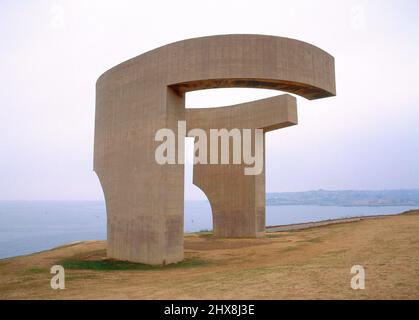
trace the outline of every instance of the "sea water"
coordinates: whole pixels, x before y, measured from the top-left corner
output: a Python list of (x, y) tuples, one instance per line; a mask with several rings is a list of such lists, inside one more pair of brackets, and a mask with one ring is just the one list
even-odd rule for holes
[[(103, 201), (37, 201), (33, 202), (25, 201), (0, 201), (0, 259), (15, 256), (33, 253), (68, 243), (81, 240), (95, 240), (106, 239), (106, 208)], [(281, 225), (367, 215), (393, 214), (413, 209), (415, 207), (403, 206), (369, 207), (301, 206), (266, 206), (266, 225)], [(212, 229), (211, 207), (207, 201), (185, 201), (185, 207), (184, 228), (185, 232), (194, 232)]]

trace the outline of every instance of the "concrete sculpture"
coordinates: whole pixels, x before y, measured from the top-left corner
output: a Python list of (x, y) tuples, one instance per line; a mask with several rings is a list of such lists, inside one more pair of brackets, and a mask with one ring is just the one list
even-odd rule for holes
[[(111, 258), (151, 264), (168, 264), (183, 260), (183, 230), (184, 168), (182, 164), (159, 165), (155, 159), (155, 151), (159, 143), (155, 141), (155, 133), (162, 128), (169, 128), (176, 132), (178, 121), (185, 120), (188, 128), (196, 127), (208, 130), (212, 127), (261, 129), (265, 132), (297, 123), (295, 97), (285, 95), (229, 107), (213, 109), (185, 109), (185, 93), (192, 90), (233, 87), (262, 88), (281, 90), (311, 99), (335, 96), (334, 58), (321, 49), (303, 42), (286, 38), (258, 35), (222, 35), (185, 40), (158, 48), (127, 61), (105, 72), (97, 81), (94, 167), (103, 188), (107, 208), (108, 224), (107, 255)], [(194, 167), (194, 182), (207, 194), (213, 210), (215, 235), (225, 237), (256, 237), (264, 234), (264, 172), (254, 176), (244, 176), (242, 165), (199, 165)], [(182, 141), (177, 147), (182, 153), (183, 147)]]

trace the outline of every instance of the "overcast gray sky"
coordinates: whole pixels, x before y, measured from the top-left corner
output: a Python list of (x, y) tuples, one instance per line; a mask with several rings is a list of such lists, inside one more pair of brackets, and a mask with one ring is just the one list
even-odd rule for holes
[[(299, 125), (269, 133), (267, 137), (267, 192), (316, 189), (380, 189), (419, 188), (419, 1), (372, 1), (277, 1), (146, 1), (51, 1), (3, 1), (0, 7), (0, 200), (87, 200), (104, 199), (98, 179), (92, 170), (95, 94), (95, 80), (107, 69), (125, 60), (167, 43), (188, 38), (215, 34), (244, 33), (266, 34), (294, 38), (319, 46), (336, 58), (337, 97), (313, 101), (298, 98)], [(187, 105), (191, 107), (220, 106), (272, 96), (279, 93), (266, 90), (220, 89), (195, 92), (187, 94)], [(186, 199), (204, 198), (199, 190), (191, 185), (188, 165)]]

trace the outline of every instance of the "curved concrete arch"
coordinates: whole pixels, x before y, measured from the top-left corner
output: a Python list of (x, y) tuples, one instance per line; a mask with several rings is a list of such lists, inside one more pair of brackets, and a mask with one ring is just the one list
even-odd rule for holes
[(98, 86), (125, 84), (135, 79), (142, 81), (147, 80), (154, 83), (170, 87), (180, 93), (196, 90), (215, 88), (241, 87), (274, 89), (296, 94), (309, 99), (315, 99), (334, 96), (336, 92), (335, 80), (334, 59), (331, 55), (319, 48), (305, 42), (288, 38), (264, 35), (232, 34), (193, 38), (172, 43), (155, 49), (124, 62), (112, 68), (101, 75), (97, 82)]
[[(291, 92), (309, 99), (328, 97), (335, 95), (334, 58), (315, 46), (299, 41), (286, 38), (258, 35), (221, 35), (179, 41), (156, 49), (129, 60), (105, 72), (98, 80), (96, 86), (96, 108), (94, 168), (104, 186), (108, 219), (108, 257), (152, 264), (174, 263), (183, 259), (183, 164), (161, 166), (154, 160), (154, 153), (158, 144), (154, 139), (155, 133), (163, 127), (177, 131), (177, 121), (185, 119), (185, 109), (184, 92), (206, 88), (231, 87), (250, 87), (276, 89)], [(182, 143), (176, 147), (183, 149)]]

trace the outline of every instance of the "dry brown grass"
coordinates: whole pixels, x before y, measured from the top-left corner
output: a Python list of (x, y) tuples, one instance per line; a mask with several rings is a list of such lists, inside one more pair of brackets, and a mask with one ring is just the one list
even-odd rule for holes
[[(99, 260), (105, 256), (105, 241), (88, 241), (62, 247), (50, 251), (0, 261), (0, 299), (229, 299), (419, 299), (419, 211), (414, 214), (384, 217), (291, 232), (272, 233), (263, 239), (245, 240), (233, 239), (227, 240), (215, 239), (209, 235), (186, 235), (185, 240), (185, 252), (188, 259), (198, 259), (207, 263), (175, 268), (159, 268), (151, 270), (120, 270), (116, 271), (66, 270), (66, 290), (51, 290), (49, 267), (64, 259)], [(364, 265), (366, 272), (366, 289), (354, 291), (350, 287), (350, 268), (356, 264)]]

